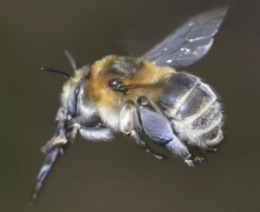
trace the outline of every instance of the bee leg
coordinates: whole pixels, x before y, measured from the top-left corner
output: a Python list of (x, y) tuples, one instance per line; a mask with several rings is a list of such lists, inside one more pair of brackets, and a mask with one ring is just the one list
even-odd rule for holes
[(197, 160), (198, 163), (202, 162), (208, 159), (208, 155), (211, 154), (215, 153), (213, 154), (219, 153), (217, 154), (221, 155), (221, 151), (219, 150), (217, 146), (212, 147), (214, 146), (210, 147), (208, 147), (204, 149), (200, 149), (196, 157), (195, 156), (195, 160), (196, 158), (200, 160)]
[(130, 138), (134, 140), (138, 146), (139, 146), (147, 152), (152, 154), (158, 159), (164, 159), (167, 157), (163, 155), (155, 152), (151, 150), (148, 146), (140, 137), (136, 131), (141, 132), (142, 128), (142, 127), (140, 123), (137, 111), (135, 104), (131, 101), (128, 101), (124, 106), (121, 111), (120, 114), (120, 128), (121, 132), (125, 134), (130, 136)]
[(59, 135), (55, 136), (44, 145), (41, 149), (41, 150), (43, 153), (47, 153), (51, 151), (53, 149), (57, 147), (59, 147), (65, 145), (68, 141), (66, 137), (67, 136), (62, 135)]
[(65, 121), (60, 121), (58, 125), (57, 129), (54, 135), (51, 140), (48, 141), (41, 149), (41, 150), (43, 153), (47, 153), (51, 151), (53, 149), (57, 147), (60, 147), (65, 145), (66, 143), (67, 145), (68, 140), (66, 136), (67, 130), (65, 126)]
[(61, 120), (58, 125), (57, 129), (53, 137), (42, 149), (43, 152), (46, 153), (46, 156), (42, 166), (38, 174), (36, 181), (36, 185), (34, 189), (33, 196), (32, 195), (33, 200), (36, 200), (45, 180), (54, 164), (57, 159), (58, 155), (63, 152), (63, 150), (62, 146), (66, 144), (67, 143), (67, 139), (65, 135), (66, 134), (65, 121)]
[(88, 140), (97, 141), (97, 140), (102, 141), (108, 141), (112, 139), (113, 137), (113, 133), (110, 128), (108, 128), (102, 123), (100, 119), (96, 119), (95, 116), (88, 120), (83, 116), (77, 116), (69, 121), (68, 124), (70, 130), (68, 134), (69, 137), (73, 139), (76, 137), (77, 131), (83, 137)]
[(106, 127), (101, 124), (94, 127), (90, 127), (83, 125), (80, 126), (79, 131), (80, 135), (85, 138), (89, 140), (96, 141), (108, 141), (112, 139), (113, 137), (113, 133), (110, 129)]
[(141, 139), (137, 132), (133, 130), (129, 136), (130, 136), (130, 138), (134, 140), (138, 146), (139, 146), (147, 152), (151, 154), (156, 158), (160, 160), (162, 159), (166, 159), (168, 158), (164, 155), (156, 152), (150, 149), (148, 145)]
[(53, 165), (57, 159), (58, 155), (63, 151), (61, 147), (58, 147), (54, 148), (46, 154), (46, 156), (42, 166), (37, 176), (36, 183), (36, 185), (34, 189), (33, 196), (32, 195), (33, 200), (36, 200), (41, 189), (43, 185), (44, 181), (48, 175), (48, 174), (53, 166)]
[[(98, 137), (105, 140), (109, 135), (110, 130), (108, 130), (108, 128), (101, 127), (100, 122), (101, 121), (92, 120), (88, 120), (88, 122), (85, 121), (84, 125), (81, 124), (82, 120), (82, 116), (76, 116), (76, 117), (69, 120), (62, 120), (60, 121), (57, 129), (55, 134), (52, 139), (47, 142), (42, 148), (42, 152), (47, 153), (53, 149), (57, 147), (60, 147), (66, 145), (69, 139), (69, 141), (73, 142), (78, 132), (84, 137), (88, 138), (90, 137), (86, 136), (87, 132), (90, 132), (91, 135), (95, 134), (97, 138)], [(107, 133), (105, 137), (103, 132)], [(96, 140), (94, 139), (90, 138), (92, 140)]]
[(139, 97), (137, 101), (138, 101), (139, 106), (138, 108), (144, 132), (153, 140), (158, 143), (165, 146), (168, 149), (174, 154), (177, 156), (181, 157), (184, 161), (186, 163), (190, 166), (193, 166), (195, 162), (196, 163), (199, 158), (193, 159), (188, 149), (178, 138), (174, 133), (168, 120), (160, 111), (158, 107), (151, 101), (150, 101), (145, 97)]

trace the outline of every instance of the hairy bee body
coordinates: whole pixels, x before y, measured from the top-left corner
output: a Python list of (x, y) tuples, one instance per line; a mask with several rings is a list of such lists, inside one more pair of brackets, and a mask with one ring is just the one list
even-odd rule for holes
[[(96, 62), (90, 67), (77, 70), (74, 77), (69, 80), (64, 86), (62, 95), (62, 108), (67, 111), (70, 117), (70, 125), (76, 124), (76, 128), (83, 137), (89, 140), (112, 140), (114, 132), (120, 132), (132, 136), (134, 140), (138, 140), (142, 142), (140, 138), (134, 137), (139, 133), (144, 132), (156, 142), (165, 146), (172, 152), (181, 157), (191, 165), (190, 157), (191, 153), (186, 145), (192, 145), (204, 149), (217, 145), (223, 138), (221, 127), (222, 125), (222, 113), (220, 105), (217, 101), (217, 97), (210, 87), (204, 83), (197, 77), (187, 73), (179, 72), (170, 67), (159, 67), (148, 61), (136, 58), (116, 56), (110, 55)], [(120, 82), (120, 89), (113, 87), (110, 82)], [(102, 123), (102, 127), (98, 126), (97, 123)]]
[[(114, 56), (108, 56), (97, 62), (92, 66), (89, 82), (85, 88), (86, 92), (88, 89), (94, 102), (102, 120), (116, 131), (120, 130), (119, 117), (122, 106), (128, 101), (132, 101), (136, 104), (138, 97), (144, 96), (153, 101), (157, 101), (162, 90), (162, 86), (166, 80), (175, 70), (169, 67), (163, 67), (165, 68), (158, 67), (150, 62), (135, 58)], [(129, 89), (126, 93), (122, 92), (116, 92), (108, 85), (109, 81), (114, 79), (121, 79), (123, 86), (130, 86), (134, 84), (135, 88)]]
[(223, 138), (222, 128), (223, 116), (220, 103), (218, 101), (217, 96), (210, 87), (195, 76), (184, 72), (177, 72), (175, 68), (185, 67), (201, 59), (208, 52), (212, 45), (214, 36), (217, 32), (227, 11), (225, 7), (203, 13), (193, 17), (151, 49), (138, 58), (109, 55), (97, 61), (91, 66), (85, 66), (79, 68), (72, 54), (65, 50), (65, 52), (75, 72), (73, 76), (59, 70), (48, 68), (41, 69), (61, 74), (69, 80), (64, 84), (61, 96), (61, 104), (56, 117), (58, 127), (53, 137), (41, 150), (48, 154), (37, 177), (37, 182), (33, 198), (36, 198), (44, 180), (64, 145), (75, 139), (77, 133), (88, 140), (97, 141), (111, 141), (115, 133), (123, 133), (133, 140), (141, 147), (159, 159), (165, 156), (151, 150), (149, 146), (142, 140), (141, 135), (146, 134), (155, 142), (164, 146), (175, 155), (180, 157), (186, 163), (191, 166), (195, 163), (203, 161), (203, 157), (194, 155), (191, 151), (190, 146), (197, 146), (201, 151), (208, 150), (216, 150), (215, 146), (219, 144)]

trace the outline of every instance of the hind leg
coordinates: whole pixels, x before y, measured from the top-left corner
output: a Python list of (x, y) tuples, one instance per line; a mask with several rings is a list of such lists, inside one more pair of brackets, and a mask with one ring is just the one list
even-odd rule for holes
[(179, 139), (174, 133), (167, 118), (163, 115), (156, 105), (145, 97), (140, 97), (138, 100), (139, 106), (138, 108), (144, 132), (153, 140), (158, 143), (165, 146), (168, 150), (177, 156), (183, 159), (189, 166), (193, 166), (194, 164), (203, 160), (202, 158), (195, 158), (193, 159), (191, 154), (186, 146)]
[(150, 148), (141, 138), (138, 133), (139, 132), (141, 132), (142, 127), (139, 120), (136, 107), (132, 101), (128, 101), (124, 106), (121, 111), (120, 114), (120, 131), (126, 135), (128, 135), (131, 139), (135, 141), (137, 145), (143, 149), (147, 152), (150, 153), (158, 159), (164, 159), (167, 157), (165, 156), (150, 149)]
[(130, 135), (130, 138), (134, 140), (138, 146), (145, 150), (147, 152), (151, 154), (156, 158), (162, 160), (160, 159), (165, 159), (168, 158), (164, 155), (159, 153), (152, 150), (151, 149), (147, 144), (148, 143), (145, 143), (137, 133), (137, 132), (133, 130)]

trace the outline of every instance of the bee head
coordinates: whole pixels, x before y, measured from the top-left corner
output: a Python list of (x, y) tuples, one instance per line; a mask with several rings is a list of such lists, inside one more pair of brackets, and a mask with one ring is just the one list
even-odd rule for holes
[(72, 76), (69, 74), (63, 71), (52, 68), (46, 67), (42, 67), (41, 70), (60, 74), (66, 78), (67, 80), (64, 85), (62, 91), (61, 98), (61, 102), (62, 106), (61, 107), (66, 113), (69, 117), (75, 117), (78, 113), (79, 105), (81, 102), (84, 88), (84, 84), (87, 80), (90, 74), (90, 70), (89, 66), (84, 66), (80, 68), (78, 68), (77, 62), (72, 54), (66, 50), (65, 49), (65, 53), (74, 71), (74, 75)]
[(63, 106), (71, 117), (75, 117), (78, 113), (79, 107), (83, 100), (83, 92), (85, 97), (86, 96), (88, 95), (86, 92), (84, 93), (84, 88), (87, 82), (87, 80), (89, 76), (90, 70), (89, 66), (83, 66), (83, 67), (76, 70), (75, 71), (74, 76), (69, 78), (69, 80), (64, 84), (62, 93), (61, 98), (61, 102)]

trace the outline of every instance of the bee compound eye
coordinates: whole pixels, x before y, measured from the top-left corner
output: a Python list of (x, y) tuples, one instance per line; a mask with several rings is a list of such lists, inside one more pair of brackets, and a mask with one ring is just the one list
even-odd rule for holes
[(113, 90), (120, 90), (120, 88), (122, 85), (122, 83), (120, 79), (114, 78), (115, 79), (111, 79), (108, 84)]

